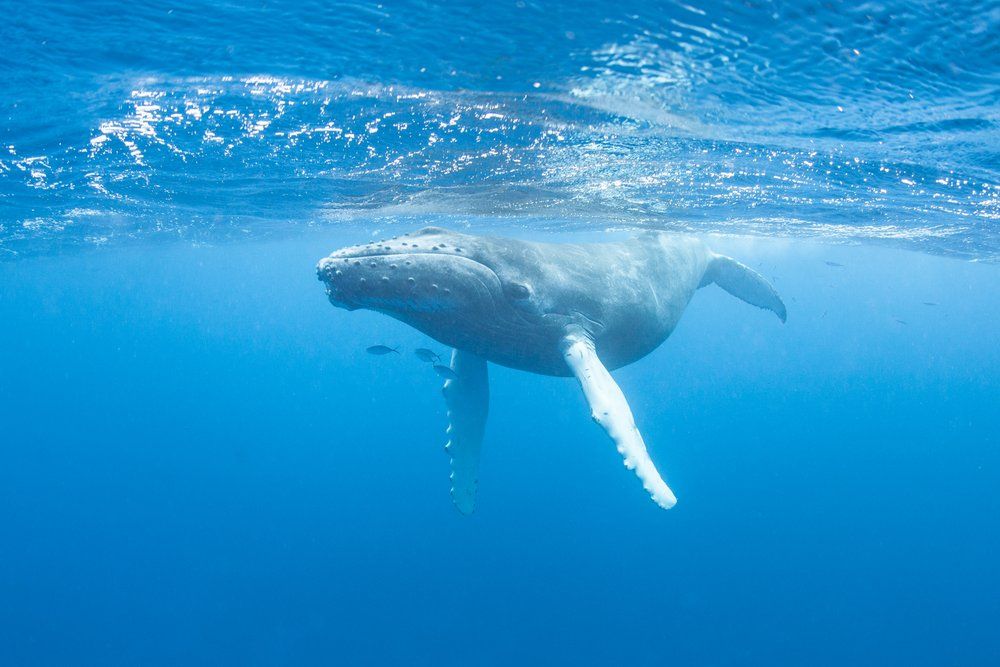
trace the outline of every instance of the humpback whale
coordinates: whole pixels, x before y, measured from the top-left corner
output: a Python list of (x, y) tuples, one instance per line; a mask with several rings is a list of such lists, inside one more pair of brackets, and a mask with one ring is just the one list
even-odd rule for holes
[(320, 261), (316, 270), (333, 305), (349, 310), (368, 309), (394, 317), (452, 349), (449, 375), (443, 388), (449, 419), (447, 451), (451, 459), (452, 501), (463, 515), (473, 512), (481, 447), (487, 419), (489, 396), (487, 361), (538, 374), (576, 377), (589, 404), (593, 418), (613, 440), (627, 467), (634, 471), (656, 504), (668, 510), (677, 500), (654, 466), (624, 395), (609, 372), (636, 361), (650, 353), (670, 335), (696, 290), (713, 283), (745, 302), (772, 311), (784, 322), (787, 310), (778, 294), (762, 276), (732, 258), (717, 254), (696, 238), (651, 232), (626, 241), (591, 244), (553, 244), (459, 233), (432, 226), (402, 237), (339, 249)]

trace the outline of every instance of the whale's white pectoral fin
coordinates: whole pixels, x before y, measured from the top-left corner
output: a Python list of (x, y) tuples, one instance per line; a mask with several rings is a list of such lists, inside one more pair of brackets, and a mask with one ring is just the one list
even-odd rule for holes
[(700, 287), (714, 283), (732, 295), (750, 304), (774, 312), (783, 323), (787, 320), (787, 311), (785, 305), (775, 289), (765, 278), (745, 265), (727, 256), (713, 254), (704, 274)]
[(452, 353), (451, 368), (457, 377), (445, 381), (443, 392), (448, 409), (449, 425), (448, 430), (449, 440), (445, 448), (451, 459), (451, 495), (456, 508), (465, 515), (471, 514), (474, 510), (481, 445), (488, 415), (489, 391), (487, 363), (482, 357), (456, 349)]
[(593, 419), (604, 428), (615, 443), (619, 452), (623, 455), (625, 466), (633, 469), (654, 501), (666, 510), (670, 508), (677, 502), (675, 496), (660, 476), (649, 456), (642, 438), (634, 422), (634, 418), (624, 395), (597, 355), (593, 341), (582, 335), (570, 335), (564, 341), (565, 356), (568, 365), (580, 383), (591, 409)]

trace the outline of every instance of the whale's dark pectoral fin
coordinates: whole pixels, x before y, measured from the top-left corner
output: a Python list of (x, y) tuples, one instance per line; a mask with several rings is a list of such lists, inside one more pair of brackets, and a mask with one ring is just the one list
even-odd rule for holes
[(474, 354), (456, 349), (453, 353), (450, 366), (456, 377), (446, 380), (443, 391), (448, 409), (449, 425), (448, 430), (449, 440), (445, 448), (451, 459), (451, 495), (456, 508), (466, 516), (474, 511), (481, 446), (488, 414), (489, 394), (488, 372), (486, 360)]
[(778, 294), (771, 284), (759, 274), (743, 264), (729, 257), (721, 255), (714, 255), (708, 265), (700, 286), (705, 286), (713, 282), (732, 295), (750, 304), (772, 311), (785, 323), (787, 316), (786, 307)]
[(675, 496), (660, 476), (649, 456), (626, 399), (623, 393), (597, 355), (593, 341), (585, 336), (573, 334), (563, 340), (566, 362), (580, 383), (591, 409), (593, 419), (603, 427), (616, 444), (619, 453), (623, 455), (625, 466), (635, 472), (654, 501), (662, 508), (669, 509), (677, 502)]

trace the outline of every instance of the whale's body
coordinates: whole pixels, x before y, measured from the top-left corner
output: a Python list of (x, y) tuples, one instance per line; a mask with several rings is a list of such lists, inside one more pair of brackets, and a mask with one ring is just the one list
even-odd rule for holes
[(462, 512), (472, 511), (479, 449), (488, 409), (487, 361), (534, 373), (578, 377), (591, 406), (594, 419), (601, 422), (660, 506), (671, 507), (676, 500), (651, 463), (624, 397), (608, 372), (644, 357), (669, 337), (697, 288), (714, 282), (747, 302), (772, 310), (784, 321), (786, 308), (766, 280), (733, 259), (712, 253), (699, 239), (651, 233), (623, 242), (596, 244), (552, 244), (455, 233), (437, 228), (428, 228), (409, 235), (340, 250), (319, 262), (318, 275), (326, 284), (331, 303), (347, 309), (366, 308), (395, 317), (455, 350), (451, 365), (459, 377), (444, 384), (451, 419), (449, 451), (453, 459), (453, 498)]

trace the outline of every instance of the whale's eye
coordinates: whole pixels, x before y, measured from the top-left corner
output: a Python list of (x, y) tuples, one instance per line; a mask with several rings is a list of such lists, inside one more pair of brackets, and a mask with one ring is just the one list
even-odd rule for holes
[(521, 300), (528, 298), (530, 295), (530, 291), (528, 287), (522, 284), (514, 283), (508, 283), (505, 287), (505, 293), (510, 299)]

